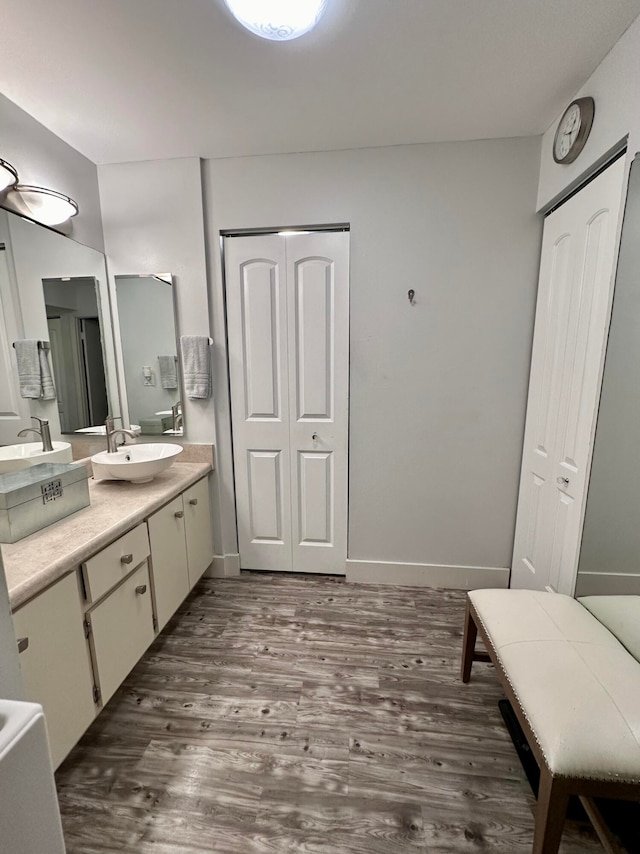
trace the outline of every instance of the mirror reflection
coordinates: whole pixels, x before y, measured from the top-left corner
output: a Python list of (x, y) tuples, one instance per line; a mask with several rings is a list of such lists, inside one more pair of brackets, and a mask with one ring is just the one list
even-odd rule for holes
[(640, 594), (640, 525), (638, 521), (638, 508), (640, 504), (640, 455), (638, 451), (637, 428), (640, 423), (640, 156), (636, 155), (631, 170), (622, 233), (611, 320), (587, 501), (576, 591), (577, 596), (605, 594)]
[(57, 382), (57, 401), (62, 433), (69, 433), (96, 425), (103, 424), (109, 412), (104, 364), (102, 336), (97, 295), (97, 280), (91, 277), (43, 279), (43, 288), (53, 369)]
[(175, 284), (170, 274), (149, 275), (120, 275), (115, 277), (118, 326), (122, 384), (126, 395), (129, 424), (145, 435), (183, 435), (183, 429), (175, 309)]

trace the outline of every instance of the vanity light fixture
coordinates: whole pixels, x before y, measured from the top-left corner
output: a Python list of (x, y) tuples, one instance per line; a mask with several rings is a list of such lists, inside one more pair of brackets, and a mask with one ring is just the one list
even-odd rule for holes
[(0, 159), (0, 192), (2, 192), (9, 188), (13, 187), (17, 184), (18, 178), (17, 170), (9, 163), (1, 158)]
[(48, 226), (59, 225), (66, 222), (78, 213), (78, 205), (73, 199), (59, 192), (45, 188), (29, 185), (16, 184), (8, 195), (8, 200), (15, 201), (17, 208), (23, 213), (39, 223)]
[(295, 39), (307, 33), (317, 24), (325, 9), (327, 0), (224, 0), (227, 6), (238, 21), (252, 33), (266, 39), (276, 41), (285, 41)]

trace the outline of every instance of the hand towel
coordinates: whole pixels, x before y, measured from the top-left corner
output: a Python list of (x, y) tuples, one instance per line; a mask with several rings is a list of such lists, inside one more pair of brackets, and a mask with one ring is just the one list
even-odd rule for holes
[(182, 336), (180, 340), (184, 381), (184, 388), (186, 395), (189, 399), (208, 399), (211, 395), (211, 371), (209, 338), (205, 336)]
[(178, 385), (176, 365), (176, 357), (172, 355), (158, 355), (160, 375), (162, 388), (167, 389), (177, 389)]
[(29, 399), (40, 399), (42, 395), (41, 370), (38, 343), (38, 339), (25, 339), (14, 342), (18, 369), (20, 392), (22, 398)]
[(50, 367), (48, 357), (49, 349), (39, 345), (38, 349), (39, 353), (40, 379), (41, 397), (44, 400), (56, 400), (56, 392)]

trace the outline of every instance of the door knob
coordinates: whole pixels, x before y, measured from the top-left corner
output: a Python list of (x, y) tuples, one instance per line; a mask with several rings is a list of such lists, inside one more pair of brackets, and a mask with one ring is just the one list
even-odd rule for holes
[(175, 518), (180, 519), (184, 516), (184, 512), (182, 511), (176, 511), (174, 514)]
[(121, 563), (126, 564), (131, 564), (133, 560), (133, 554), (126, 554), (122, 556), (121, 557)]
[(319, 437), (317, 433), (314, 432), (312, 436), (312, 440), (314, 441), (318, 441)]
[(142, 594), (146, 593), (147, 587), (146, 583), (138, 586), (135, 589), (136, 594), (142, 595)]
[(29, 646), (29, 637), (23, 637), (17, 639), (18, 654), (24, 652)]
[(196, 506), (198, 503), (198, 499), (196, 498), (192, 498), (189, 500), (189, 504), (193, 506)]
[(557, 480), (558, 484), (566, 486), (568, 486), (570, 482), (569, 478), (563, 477), (558, 477)]

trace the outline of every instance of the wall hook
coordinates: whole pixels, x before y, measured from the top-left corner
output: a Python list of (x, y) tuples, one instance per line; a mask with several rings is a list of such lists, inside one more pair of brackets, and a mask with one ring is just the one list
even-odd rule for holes
[(412, 306), (415, 304), (415, 290), (409, 288), (408, 293), (408, 297), (409, 301)]

